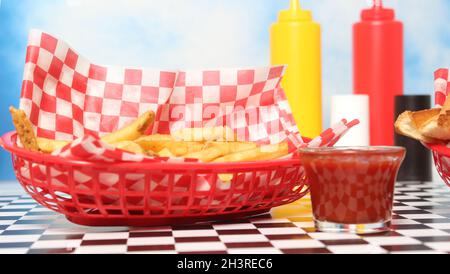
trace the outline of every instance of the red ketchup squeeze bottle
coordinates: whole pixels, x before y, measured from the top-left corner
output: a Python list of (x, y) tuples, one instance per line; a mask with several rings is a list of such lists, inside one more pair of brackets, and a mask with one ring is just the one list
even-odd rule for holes
[(382, 0), (373, 0), (374, 4), (372, 8), (363, 10), (361, 16), (362, 21), (353, 25), (353, 52), (354, 94), (369, 95), (370, 101), (370, 131), (371, 145), (378, 146), (392, 146), (394, 143), (394, 104), (395, 96), (403, 94), (403, 24), (395, 19), (395, 10), (384, 8), (382, 4)]

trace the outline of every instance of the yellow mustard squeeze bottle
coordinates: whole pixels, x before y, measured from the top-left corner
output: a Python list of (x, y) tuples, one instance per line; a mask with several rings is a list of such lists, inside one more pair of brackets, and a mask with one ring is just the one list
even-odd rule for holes
[(281, 11), (278, 18), (278, 22), (274, 23), (271, 27), (270, 33), (271, 53), (271, 63), (274, 65), (288, 65), (285, 77), (282, 82), (282, 86), (285, 91), (292, 109), (293, 114), (300, 131), (303, 136), (312, 138), (318, 136), (322, 131), (321, 58), (321, 28), (319, 24), (313, 21), (311, 12), (300, 8), (299, 0), (291, 0), (290, 5), (290, 9)]

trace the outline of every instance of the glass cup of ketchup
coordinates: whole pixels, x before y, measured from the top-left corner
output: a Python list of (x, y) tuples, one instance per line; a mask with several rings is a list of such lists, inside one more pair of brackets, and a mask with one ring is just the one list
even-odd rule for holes
[(394, 190), (398, 172), (406, 154), (406, 149), (399, 147), (335, 147), (337, 148), (299, 149), (300, 158), (305, 169), (307, 179), (311, 187), (311, 198), (316, 229), (323, 232), (346, 232), (360, 234), (379, 233), (389, 231), (392, 217)]

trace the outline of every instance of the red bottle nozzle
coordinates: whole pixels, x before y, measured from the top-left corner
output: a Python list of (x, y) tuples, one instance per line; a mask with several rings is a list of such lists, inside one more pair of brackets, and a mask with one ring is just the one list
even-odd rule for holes
[(368, 21), (383, 20), (394, 20), (395, 18), (395, 13), (393, 9), (384, 8), (383, 5), (382, 0), (373, 0), (373, 7), (369, 9), (363, 10), (362, 15), (362, 20)]
[(373, 0), (374, 6), (376, 8), (381, 8), (383, 7), (382, 0)]

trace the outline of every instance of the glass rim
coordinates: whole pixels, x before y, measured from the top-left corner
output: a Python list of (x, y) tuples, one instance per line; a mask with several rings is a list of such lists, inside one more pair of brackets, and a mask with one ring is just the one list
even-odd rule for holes
[(358, 153), (371, 154), (381, 154), (405, 152), (406, 148), (398, 146), (345, 146), (341, 147), (333, 147), (311, 148), (299, 148), (297, 151), (301, 154), (314, 154), (329, 155), (337, 153), (341, 154), (352, 155), (357, 155)]

